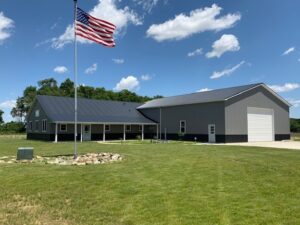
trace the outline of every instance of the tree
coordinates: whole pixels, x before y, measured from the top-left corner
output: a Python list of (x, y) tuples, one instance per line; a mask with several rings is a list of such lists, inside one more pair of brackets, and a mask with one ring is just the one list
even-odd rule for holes
[(36, 97), (37, 93), (37, 88), (33, 86), (28, 86), (28, 88), (27, 86), (23, 92), (23, 98), (25, 114), (27, 114), (27, 113), (31, 107)]
[(60, 84), (59, 90), (61, 95), (63, 96), (70, 97), (74, 97), (74, 81), (73, 83), (70, 79), (66, 79), (65, 81)]
[(38, 82), (38, 84), (39, 90), (38, 88), (37, 94), (42, 95), (59, 96), (60, 94), (59, 89), (57, 83), (57, 81), (53, 78), (48, 78), (50, 79), (45, 79)]
[(3, 118), (4, 110), (3, 112), (0, 108), (0, 124), (3, 124), (4, 122)]
[(26, 113), (26, 108), (24, 102), (24, 97), (18, 97), (16, 103), (16, 105), (13, 109), (12, 107), (11, 113), (12, 117), (17, 118), (18, 118), (19, 121), (23, 122), (23, 118), (25, 118), (27, 111)]

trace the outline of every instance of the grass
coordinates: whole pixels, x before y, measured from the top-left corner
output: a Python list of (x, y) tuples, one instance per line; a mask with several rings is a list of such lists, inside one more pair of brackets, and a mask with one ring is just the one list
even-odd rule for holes
[[(82, 167), (28, 164), (12, 164), (0, 165), (0, 224), (83, 224), (87, 225), (103, 224), (108, 225), (129, 224), (148, 225), (168, 224), (175, 225), (184, 224), (225, 225), (232, 224), (236, 225), (273, 224), (300, 224), (300, 151), (233, 146), (187, 145), (183, 143), (118, 145), (114, 144), (100, 144), (93, 142), (79, 144), (79, 152), (114, 152), (119, 153), (126, 157), (124, 161), (110, 164), (86, 166)], [(33, 146), (37, 155), (53, 155), (72, 152), (72, 143), (51, 143), (35, 141), (27, 141), (21, 138), (0, 138), (0, 156), (16, 154), (17, 146)]]

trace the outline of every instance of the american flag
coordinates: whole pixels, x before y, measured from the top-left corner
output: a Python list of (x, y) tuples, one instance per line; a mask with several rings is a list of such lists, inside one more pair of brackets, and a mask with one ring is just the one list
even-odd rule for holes
[(113, 38), (113, 34), (116, 28), (116, 26), (115, 25), (111, 23), (94, 17), (90, 15), (84, 11), (79, 8), (77, 8), (76, 29), (76, 35), (77, 35), (90, 40), (108, 47), (114, 47), (115, 43)]

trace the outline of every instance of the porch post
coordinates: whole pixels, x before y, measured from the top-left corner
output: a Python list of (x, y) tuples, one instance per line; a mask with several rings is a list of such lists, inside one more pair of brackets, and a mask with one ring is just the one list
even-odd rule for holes
[(55, 143), (59, 142), (58, 141), (58, 133), (57, 135), (58, 131), (58, 125), (59, 124), (55, 123)]
[(104, 143), (106, 138), (105, 133), (105, 124), (103, 124), (103, 141)]
[(142, 142), (144, 139), (144, 124), (142, 124)]
[(83, 126), (81, 122), (81, 136), (80, 139), (82, 143), (83, 140)]
[(123, 139), (125, 142), (126, 138), (126, 125), (124, 123), (123, 128)]
[(158, 132), (159, 128), (158, 130), (158, 124), (156, 124), (157, 128), (157, 141), (159, 139), (158, 134), (159, 130)]

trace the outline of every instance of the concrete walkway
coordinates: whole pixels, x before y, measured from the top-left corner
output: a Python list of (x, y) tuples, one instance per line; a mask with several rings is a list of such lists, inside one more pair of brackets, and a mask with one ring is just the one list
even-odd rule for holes
[(261, 147), (276, 148), (287, 149), (291, 149), (300, 150), (300, 141), (276, 141), (272, 142), (253, 142), (235, 143), (227, 143), (223, 145), (240, 146), (250, 146)]

